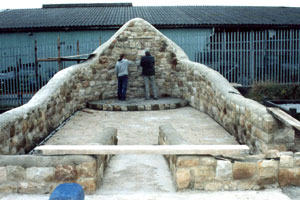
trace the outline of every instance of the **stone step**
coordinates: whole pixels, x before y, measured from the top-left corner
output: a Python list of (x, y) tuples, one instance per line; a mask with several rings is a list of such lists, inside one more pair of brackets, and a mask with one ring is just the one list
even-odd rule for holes
[(142, 111), (161, 110), (174, 109), (187, 106), (188, 102), (184, 100), (177, 98), (171, 98), (167, 97), (169, 98), (161, 98), (157, 100), (152, 99), (150, 100), (146, 100), (143, 98), (135, 98), (129, 99), (125, 101), (121, 101), (116, 99), (111, 99), (88, 102), (87, 107), (91, 109), (109, 111)]

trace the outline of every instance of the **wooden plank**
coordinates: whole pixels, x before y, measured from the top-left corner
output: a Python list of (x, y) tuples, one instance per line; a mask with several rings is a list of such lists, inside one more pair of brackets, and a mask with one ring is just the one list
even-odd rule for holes
[(86, 154), (91, 155), (122, 154), (147, 154), (170, 155), (232, 155), (240, 155), (249, 154), (249, 147), (245, 145), (46, 145), (42, 146), (35, 147), (35, 151), (44, 155), (84, 155)]
[(291, 116), (280, 109), (275, 107), (268, 107), (267, 110), (276, 118), (282, 122), (286, 125), (292, 128), (296, 129), (300, 131), (300, 122)]
[[(80, 61), (84, 60), (84, 61), (88, 59), (86, 58), (75, 58), (61, 57), (60, 60), (63, 61)], [(38, 59), (38, 62), (47, 62), (56, 61), (57, 63), (58, 59), (58, 58), (41, 58), (43, 59)]]

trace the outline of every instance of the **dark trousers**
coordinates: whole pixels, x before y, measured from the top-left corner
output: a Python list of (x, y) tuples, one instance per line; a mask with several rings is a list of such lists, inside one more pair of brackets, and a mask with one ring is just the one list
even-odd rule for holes
[(121, 100), (126, 100), (126, 94), (128, 81), (128, 77), (129, 76), (126, 75), (118, 77), (118, 99)]

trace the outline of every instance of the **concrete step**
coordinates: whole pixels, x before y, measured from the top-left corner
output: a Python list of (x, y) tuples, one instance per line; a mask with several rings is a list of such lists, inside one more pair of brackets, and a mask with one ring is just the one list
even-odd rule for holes
[(127, 99), (126, 101), (122, 101), (115, 99), (111, 99), (103, 100), (88, 102), (87, 105), (88, 108), (97, 110), (114, 111), (142, 111), (161, 110), (174, 109), (187, 106), (188, 102), (184, 100), (177, 98), (173, 98), (167, 97), (169, 98), (161, 98), (157, 100), (152, 99), (148, 100), (146, 100), (143, 98), (137, 98)]

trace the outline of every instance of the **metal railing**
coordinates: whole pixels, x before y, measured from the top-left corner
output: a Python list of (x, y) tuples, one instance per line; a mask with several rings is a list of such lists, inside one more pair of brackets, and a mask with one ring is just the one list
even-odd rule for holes
[[(203, 34), (189, 39), (184, 36), (176, 36), (179, 43), (193, 61), (202, 63), (218, 71), (231, 82), (249, 86), (257, 82), (273, 82), (285, 84), (290, 83), (300, 83), (300, 30), (266, 30), (264, 31), (222, 32), (210, 34)], [(61, 43), (58, 51), (58, 44), (48, 45), (36, 45), (12, 48), (0, 48), (0, 107), (15, 107), (23, 104), (29, 101), (36, 91), (46, 84), (59, 69), (62, 69), (77, 63), (76, 61), (65, 61), (60, 63), (50, 62), (36, 62), (41, 58), (58, 57), (57, 61), (61, 61), (60, 57), (77, 55), (78, 54), (87, 54), (93, 52), (99, 45), (99, 40), (80, 42), (80, 49), (77, 41), (71, 44)]]
[(207, 38), (206, 47), (200, 52), (195, 52), (195, 60), (208, 66), (216, 70), (232, 83), (239, 83), (243, 85), (251, 85), (257, 82), (272, 82), (285, 84), (288, 83), (300, 83), (300, 47), (299, 30), (267, 30), (265, 31), (235, 32), (227, 32), (215, 33), (211, 36)]
[[(36, 92), (48, 82), (54, 75), (54, 74), (60, 70), (77, 63), (79, 61), (63, 61), (63, 56), (71, 56), (79, 54), (87, 54), (93, 52), (99, 45), (99, 41), (93, 41), (83, 42), (78, 49), (79, 45), (77, 41), (73, 44), (60, 43), (60, 50), (58, 49), (58, 44), (50, 45), (36, 45), (13, 48), (0, 48), (0, 108), (14, 107), (22, 105), (28, 102)], [(50, 58), (57, 58), (57, 62), (51, 62), (51, 59), (41, 59), (44, 58)], [(58, 54), (59, 50), (61, 55)]]

